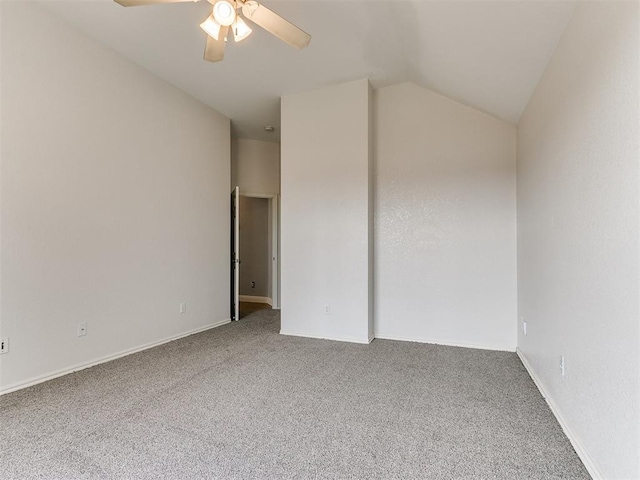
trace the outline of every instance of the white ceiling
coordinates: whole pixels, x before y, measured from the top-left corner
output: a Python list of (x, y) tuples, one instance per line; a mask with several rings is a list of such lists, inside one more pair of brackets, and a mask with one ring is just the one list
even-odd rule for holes
[(211, 7), (207, 2), (124, 8), (109, 0), (51, 0), (39, 3), (45, 8), (126, 57), (231, 118), (236, 137), (279, 141), (279, 128), (272, 134), (264, 133), (264, 125), (280, 125), (280, 96), (362, 78), (369, 78), (375, 88), (404, 81), (411, 81), (512, 123), (518, 121), (575, 7), (575, 1), (497, 0), (263, 0), (264, 4), (311, 34), (313, 39), (308, 49), (297, 51), (257, 27), (249, 38), (238, 44), (229, 41), (224, 61), (213, 64), (202, 60), (205, 36), (198, 26), (210, 13)]

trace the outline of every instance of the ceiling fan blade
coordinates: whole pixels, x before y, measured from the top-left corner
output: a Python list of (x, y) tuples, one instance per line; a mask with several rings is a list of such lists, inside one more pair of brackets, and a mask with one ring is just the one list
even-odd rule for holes
[(186, 2), (197, 2), (201, 0), (115, 0), (115, 2), (125, 7), (140, 6), (159, 4), (179, 3)]
[(217, 62), (223, 60), (225, 51), (225, 40), (227, 36), (229, 30), (229, 26), (222, 26), (217, 40), (207, 34), (206, 49), (205, 47), (204, 59), (211, 62)]
[(245, 2), (242, 7), (242, 12), (245, 17), (286, 43), (298, 49), (305, 48), (310, 43), (311, 36), (299, 28), (262, 5), (255, 1), (251, 0)]

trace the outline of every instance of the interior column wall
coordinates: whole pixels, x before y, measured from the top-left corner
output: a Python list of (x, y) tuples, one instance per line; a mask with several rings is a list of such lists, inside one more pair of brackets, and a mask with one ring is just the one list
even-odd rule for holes
[(314, 91), (283, 97), (282, 102), (282, 308), (282, 333), (367, 343), (370, 339), (370, 269), (369, 265), (370, 233), (370, 110), (370, 87), (367, 79)]

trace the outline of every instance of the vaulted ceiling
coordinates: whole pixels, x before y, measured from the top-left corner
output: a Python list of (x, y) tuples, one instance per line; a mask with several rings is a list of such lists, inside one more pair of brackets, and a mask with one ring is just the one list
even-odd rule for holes
[(563, 32), (575, 6), (575, 1), (510, 0), (262, 0), (264, 4), (312, 35), (311, 46), (299, 52), (257, 27), (249, 38), (240, 43), (229, 42), (224, 62), (209, 63), (202, 60), (206, 34), (197, 26), (210, 14), (211, 6), (206, 0), (199, 2), (124, 8), (109, 0), (58, 0), (38, 2), (46, 9), (103, 44), (231, 118), (235, 136), (278, 141), (279, 130), (271, 134), (264, 132), (265, 125), (279, 126), (281, 96), (361, 78), (370, 78), (374, 88), (409, 80), (511, 123), (517, 123)]

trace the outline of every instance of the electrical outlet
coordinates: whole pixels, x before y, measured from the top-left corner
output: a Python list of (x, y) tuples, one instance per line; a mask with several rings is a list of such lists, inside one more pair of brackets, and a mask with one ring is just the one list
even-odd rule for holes
[(330, 313), (330, 307), (328, 304), (324, 306), (324, 313), (327, 315), (331, 314)]
[(254, 281), (251, 282), (251, 287), (252, 289), (255, 288), (255, 284), (256, 285)]
[(524, 336), (527, 336), (527, 322), (525, 321), (523, 321), (523, 332)]
[(4, 354), (9, 353), (9, 339), (7, 336), (6, 338), (0, 339), (0, 354)]
[(561, 355), (560, 358), (560, 368), (561, 376), (565, 376), (565, 357)]
[(86, 336), (87, 334), (87, 322), (82, 322), (78, 324), (77, 332), (77, 336), (79, 337)]
[(181, 302), (179, 306), (179, 313), (182, 314), (186, 313), (186, 302)]

